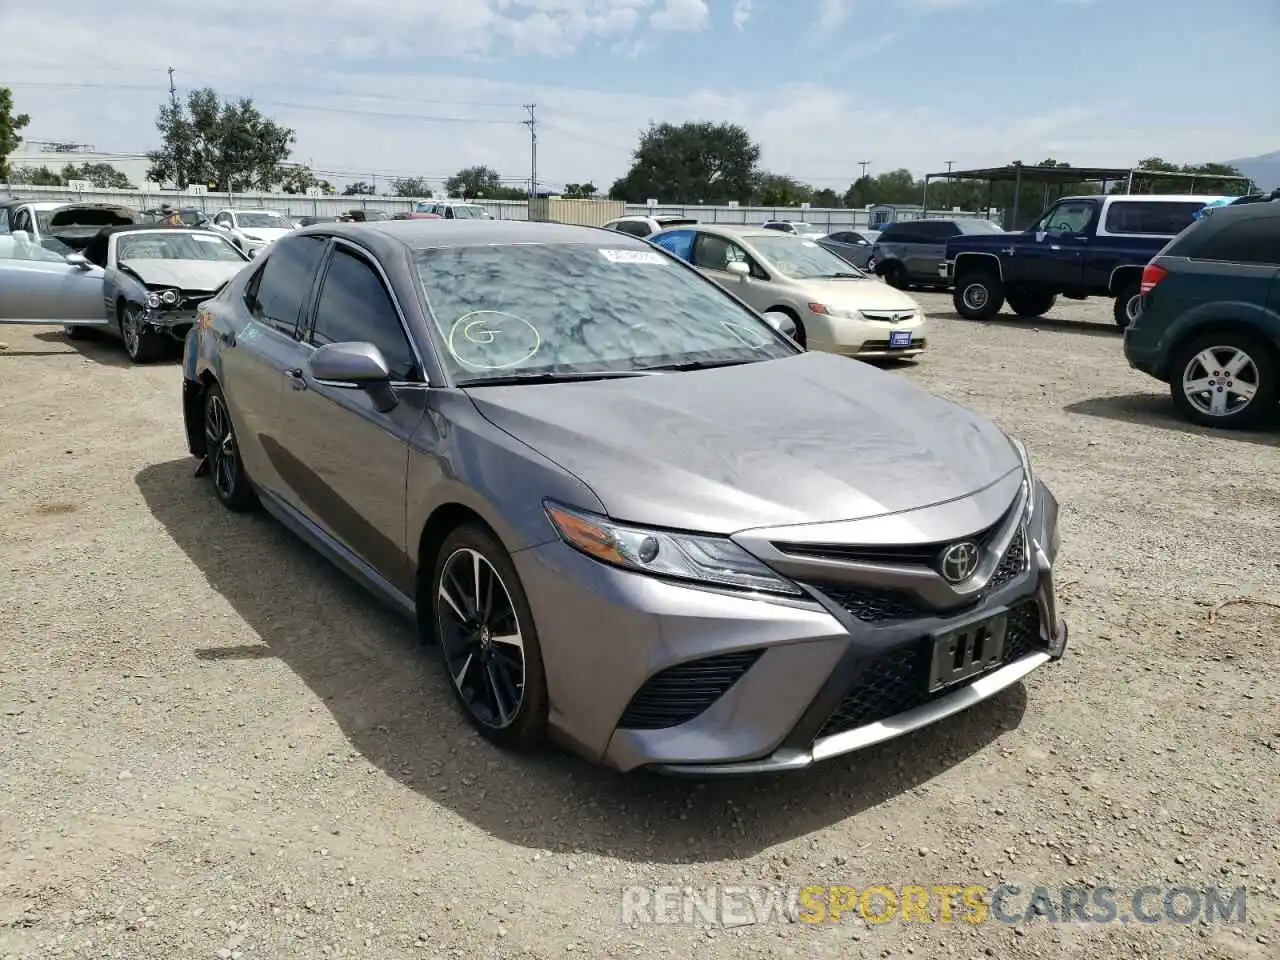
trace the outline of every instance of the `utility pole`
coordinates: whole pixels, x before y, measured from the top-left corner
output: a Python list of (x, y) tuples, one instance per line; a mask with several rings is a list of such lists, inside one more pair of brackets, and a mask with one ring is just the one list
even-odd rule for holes
[(859, 165), (861, 168), (861, 179), (865, 179), (867, 175), (867, 170), (870, 164), (870, 161), (860, 161)]
[[(187, 185), (184, 178), (184, 166), (183, 147), (180, 143), (175, 145), (175, 185), (181, 190), (185, 190)], [(175, 68), (169, 66), (167, 70), (169, 81), (169, 90), (170, 106), (176, 121), (179, 107), (174, 79)]]
[(531, 163), (531, 170), (529, 194), (530, 201), (537, 198), (537, 143), (536, 120), (536, 104), (530, 103), (523, 106), (528, 113), (529, 119), (521, 122), (530, 129)]
[(950, 182), (951, 175), (952, 169), (954, 162), (953, 160), (946, 161), (948, 178), (948, 182)]

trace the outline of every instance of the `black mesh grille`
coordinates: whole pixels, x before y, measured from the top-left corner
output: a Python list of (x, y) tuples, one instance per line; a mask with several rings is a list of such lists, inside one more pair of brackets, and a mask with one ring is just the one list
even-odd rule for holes
[(808, 584), (824, 594), (854, 617), (865, 622), (878, 623), (935, 616), (935, 612), (913, 595), (902, 591), (861, 587), (845, 584), (822, 582)]
[(1024, 571), (1026, 564), (1026, 540), (1023, 530), (1019, 529), (1015, 535), (999, 566), (993, 574), (987, 589), (997, 589), (1012, 581)]
[(623, 729), (644, 730), (663, 729), (685, 723), (700, 715), (730, 688), (760, 658), (762, 650), (749, 650), (718, 655), (680, 664), (659, 672), (650, 678), (634, 696), (623, 715), (619, 725)]
[[(872, 340), (864, 341), (862, 345), (861, 350), (869, 352), (872, 351), (886, 351), (890, 350), (890, 344), (888, 339), (882, 340)], [(908, 350), (923, 349), (927, 346), (927, 338), (917, 338), (912, 340), (911, 344), (907, 347), (896, 347), (892, 348), (895, 352)]]
[[(932, 694), (928, 692), (930, 638), (922, 638), (866, 660), (855, 684), (820, 730), (819, 738), (850, 730), (886, 719), (953, 692), (955, 686)], [(1008, 664), (1044, 647), (1040, 637), (1040, 617), (1038, 605), (1031, 599), (1010, 610), (1003, 663)]]

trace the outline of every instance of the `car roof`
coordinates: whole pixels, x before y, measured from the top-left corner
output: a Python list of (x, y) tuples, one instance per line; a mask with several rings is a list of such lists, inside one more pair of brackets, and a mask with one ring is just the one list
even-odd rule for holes
[(1196, 223), (1209, 222), (1217, 224), (1239, 220), (1259, 218), (1280, 218), (1280, 205), (1269, 202), (1262, 203), (1228, 204), (1204, 210), (1204, 216)]
[(389, 253), (395, 247), (417, 250), (499, 244), (598, 244), (612, 246), (632, 246), (638, 249), (650, 249), (648, 241), (599, 227), (536, 221), (494, 220), (436, 220), (416, 219), (323, 224), (306, 227), (296, 232), (300, 235), (318, 233), (348, 238), (365, 244), (378, 253)]
[(1116, 202), (1201, 202), (1206, 203), (1222, 199), (1222, 195), (1145, 194), (1114, 194), (1108, 195), (1095, 194), (1091, 195), (1079, 195), (1062, 197), (1061, 200), (1076, 201), (1109, 200)]

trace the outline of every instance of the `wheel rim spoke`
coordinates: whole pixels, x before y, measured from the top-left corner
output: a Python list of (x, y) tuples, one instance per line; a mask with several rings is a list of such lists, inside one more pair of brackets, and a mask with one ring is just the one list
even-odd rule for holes
[[(1188, 361), (1183, 373), (1182, 386), (1184, 395), (1192, 406), (1203, 414), (1214, 417), (1231, 416), (1252, 403), (1258, 387), (1257, 367), (1246, 352), (1235, 347), (1222, 345), (1209, 347), (1197, 353)], [(1242, 373), (1248, 379), (1241, 379)]]
[(522, 629), (509, 592), (498, 571), (482, 553), (469, 548), (459, 548), (442, 565), (438, 579), (436, 611), (438, 636), (452, 683), (472, 717), (485, 726), (499, 730), (510, 725), (519, 714), (523, 701), (525, 670)]

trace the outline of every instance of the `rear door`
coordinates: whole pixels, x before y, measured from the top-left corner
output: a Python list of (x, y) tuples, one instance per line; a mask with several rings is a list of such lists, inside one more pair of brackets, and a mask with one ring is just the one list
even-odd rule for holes
[(940, 220), (936, 221), (925, 220), (913, 224), (913, 232), (919, 242), (912, 245), (904, 258), (910, 275), (917, 280), (921, 278), (936, 281), (938, 277), (938, 266), (946, 257), (946, 241), (960, 232), (953, 222)]
[(29, 239), (24, 232), (0, 234), (0, 322), (18, 324), (69, 324), (79, 326), (107, 326), (110, 321), (104, 308), (105, 270), (86, 261), (79, 265), (69, 264), (64, 257)]
[(223, 342), (220, 355), (222, 381), (235, 423), (246, 470), (258, 485), (277, 495), (284, 496), (281, 468), (282, 397), (288, 372), (300, 366), (306, 349), (300, 343), (301, 331), (328, 241), (323, 235), (292, 235), (279, 239), (257, 267), (245, 287), (243, 300), (231, 306), (239, 320), (236, 334)]

